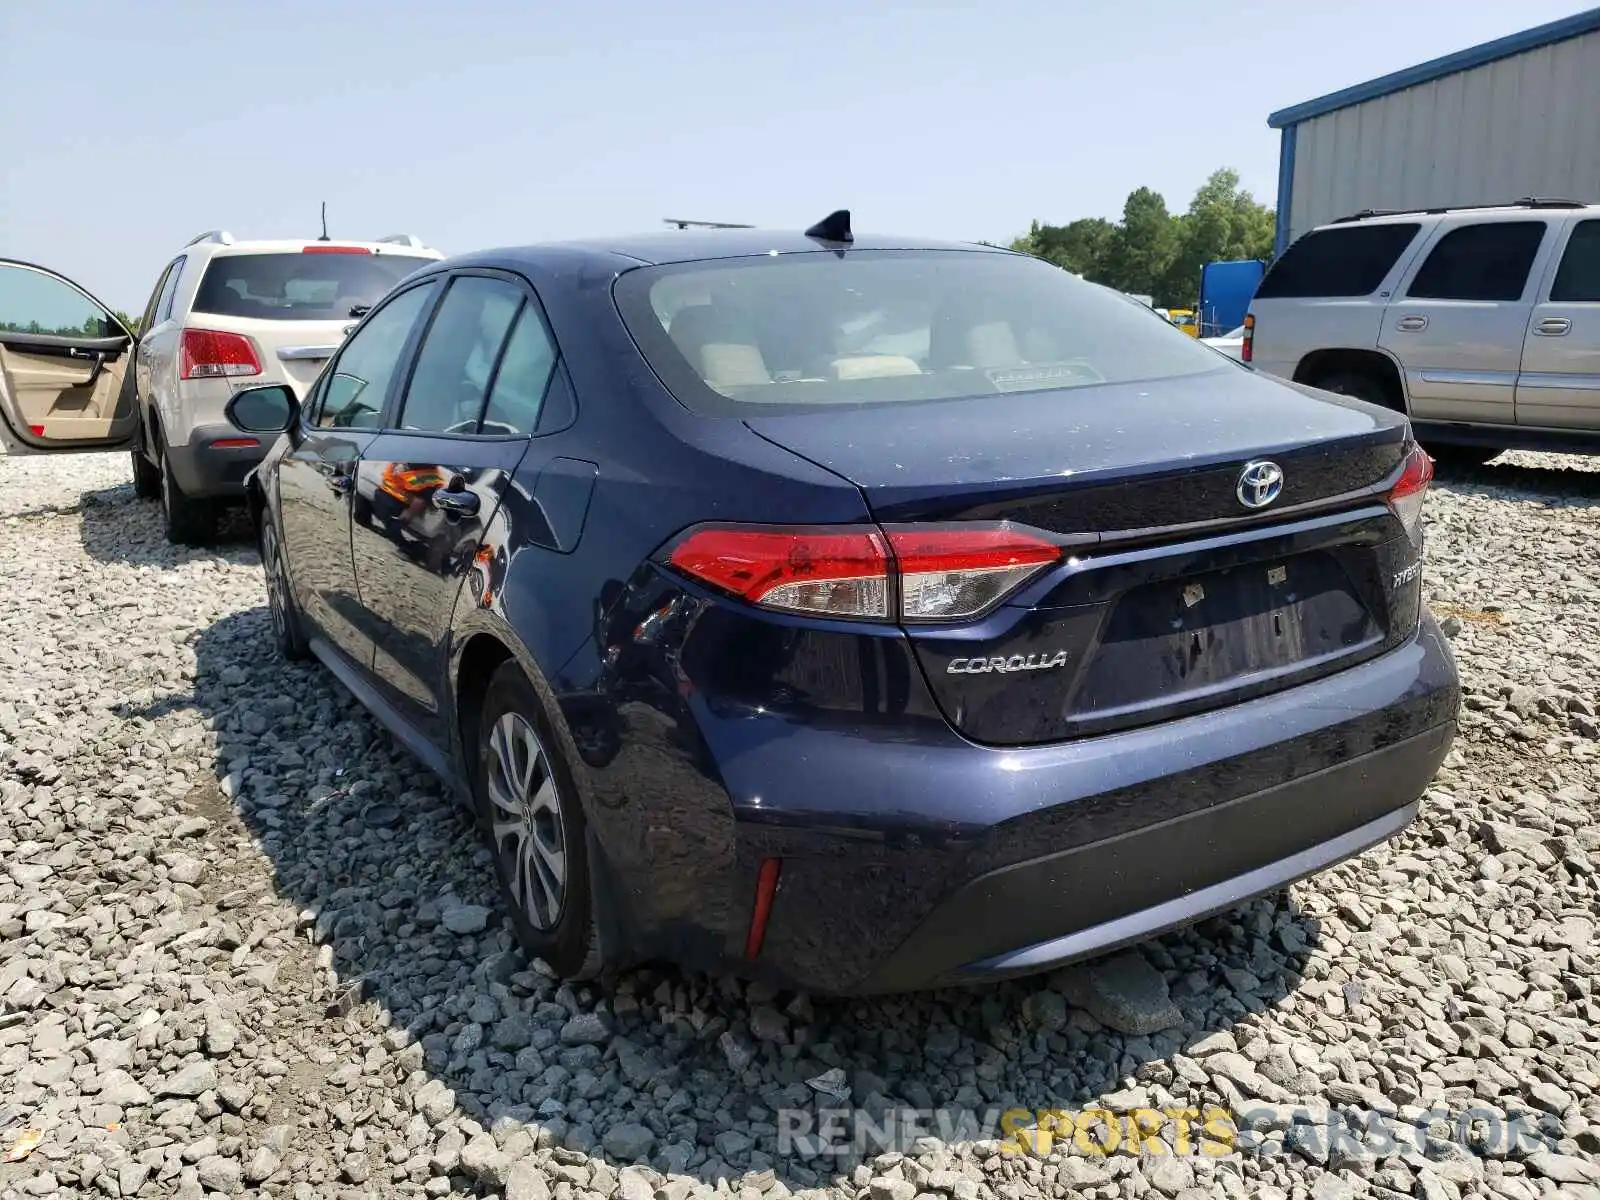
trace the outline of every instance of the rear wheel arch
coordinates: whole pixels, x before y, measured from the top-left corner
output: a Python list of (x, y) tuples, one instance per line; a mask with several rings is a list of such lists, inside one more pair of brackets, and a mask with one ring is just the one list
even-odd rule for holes
[(492, 634), (479, 632), (471, 635), (463, 645), (454, 673), (454, 704), (455, 720), (467, 779), (471, 779), (480, 750), (479, 733), (484, 700), (492, 677), (501, 664), (516, 657), (501, 640)]
[[(1305, 355), (1296, 366), (1293, 381), (1321, 387), (1324, 382), (1368, 381), (1372, 389), (1371, 396), (1352, 391), (1348, 393), (1368, 399), (1402, 413), (1408, 411), (1402, 375), (1394, 360), (1381, 351), (1370, 349), (1335, 348), (1317, 350)], [(1341, 391), (1346, 388), (1332, 388)]]
[(252, 475), (246, 487), (246, 505), (251, 525), (259, 545), (262, 527), (267, 505), (265, 491), (258, 475)]
[(515, 665), (542, 709), (554, 742), (546, 751), (560, 758), (587, 827), (585, 844), (595, 924), (594, 940), (588, 948), (584, 968), (571, 977), (585, 979), (605, 966), (615, 965), (624, 944), (614, 898), (615, 880), (594, 823), (596, 808), (585, 765), (563, 710), (547, 680), (528, 654), (500, 632), (479, 629), (466, 636), (454, 666), (453, 707), (466, 788), (476, 818), (481, 816), (477, 786), (479, 761), (482, 750), (480, 735), (488, 696), (497, 674), (507, 665)]

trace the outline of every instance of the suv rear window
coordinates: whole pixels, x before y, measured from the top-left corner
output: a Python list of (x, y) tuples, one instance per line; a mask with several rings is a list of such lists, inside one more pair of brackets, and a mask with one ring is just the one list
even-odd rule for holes
[(376, 304), (398, 281), (434, 259), (410, 255), (384, 253), (290, 252), (218, 255), (211, 260), (200, 283), (192, 311), (228, 316), (273, 320), (311, 320), (350, 319)]
[(1267, 272), (1256, 292), (1256, 298), (1360, 297), (1374, 293), (1421, 227), (1416, 222), (1374, 225), (1355, 225), (1314, 230), (1295, 241)]
[(1061, 391), (1233, 369), (1216, 355), (1136, 301), (1027, 256), (980, 251), (820, 251), (641, 268), (622, 275), (615, 289), (619, 309), (645, 356), (678, 399), (696, 411), (735, 414), (759, 406), (764, 412), (981, 397), (1016, 391)]

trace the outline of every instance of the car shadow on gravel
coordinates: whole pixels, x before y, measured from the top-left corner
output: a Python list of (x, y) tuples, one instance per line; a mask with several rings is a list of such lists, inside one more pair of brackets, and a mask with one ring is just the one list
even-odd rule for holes
[(236, 505), (224, 507), (219, 515), (217, 535), (211, 547), (177, 547), (166, 540), (158, 502), (137, 498), (131, 483), (83, 492), (78, 505), (51, 511), (81, 511), (80, 534), (84, 549), (95, 561), (131, 565), (171, 566), (194, 556), (202, 556), (215, 551), (230, 552), (253, 544), (253, 533), (244, 507)]
[[(1467, 467), (1442, 463), (1436, 464), (1436, 483), (1460, 492), (1481, 496), (1539, 500), (1567, 507), (1590, 507), (1600, 504), (1600, 469), (1588, 470), (1573, 466), (1552, 465), (1559, 460), (1535, 456), (1535, 466), (1521, 461), (1494, 461), (1483, 466)], [(1596, 468), (1600, 468), (1600, 456), (1590, 460)]]
[[(320, 1022), (357, 1057), (379, 1042), (426, 1080), (397, 1102), (436, 1123), (451, 1120), (452, 1105), (506, 1142), (519, 1122), (557, 1152), (545, 1167), (558, 1172), (577, 1150), (619, 1170), (633, 1162), (709, 1182), (771, 1170), (791, 1189), (816, 1186), (860, 1160), (780, 1151), (780, 1127), (804, 1135), (824, 1110), (854, 1105), (879, 1118), (886, 1107), (944, 1111), (923, 1131), (953, 1143), (998, 1136), (1001, 1110), (1079, 1108), (1110, 1091), (1174, 1083), (1173, 1056), (1249, 1014), (1281, 1005), (1298, 991), (1319, 925), (1284, 896), (1263, 899), (1140, 948), (1170, 989), (1181, 1023), (1145, 1037), (1116, 1032), (1065, 1001), (1050, 976), (967, 990), (850, 1001), (809, 998), (660, 967), (640, 968), (594, 984), (559, 985), (524, 957), (499, 914), (490, 864), (469, 818), (321, 667), (277, 660), (264, 607), (228, 616), (197, 635), (193, 704), (214, 735), (218, 791), (190, 798), (190, 806), (214, 821), (240, 821), (266, 854), (277, 892), (300, 912), (300, 928), (323, 947), (313, 976), (285, 961), (278, 986), (303, 990), (308, 1022)], [(154, 716), (176, 700), (160, 696), (127, 717)]]

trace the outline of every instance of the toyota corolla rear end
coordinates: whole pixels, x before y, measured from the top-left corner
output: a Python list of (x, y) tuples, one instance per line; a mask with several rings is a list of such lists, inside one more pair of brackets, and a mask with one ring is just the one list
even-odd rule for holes
[(833, 992), (889, 991), (1006, 977), (1093, 955), (1222, 910), (1340, 861), (1400, 831), (1411, 819), (1453, 736), (1459, 688), (1447, 645), (1421, 603), (1422, 510), (1432, 468), (1400, 416), (1261, 377), (1232, 365), (1135, 307), (1034, 260), (976, 251), (839, 251), (639, 269), (620, 278), (616, 298), (636, 342), (674, 397), (710, 422), (733, 422), (858, 490), (859, 520), (744, 520), (736, 498), (671, 535), (611, 609), (609, 653), (619, 679), (649, 674), (673, 687), (694, 730), (701, 779), (714, 781), (728, 821), (700, 820), (687, 800), (645, 835), (682, 853), (661, 853), (656, 892), (682, 896), (674, 934), (780, 983)]

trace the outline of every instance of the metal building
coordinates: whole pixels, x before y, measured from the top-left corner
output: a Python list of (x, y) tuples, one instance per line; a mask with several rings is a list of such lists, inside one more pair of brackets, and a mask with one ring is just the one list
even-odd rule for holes
[(1600, 7), (1402, 70), (1271, 114), (1267, 124), (1281, 131), (1276, 253), (1314, 226), (1363, 209), (1401, 209), (1503, 202), (1526, 196), (1600, 201)]

